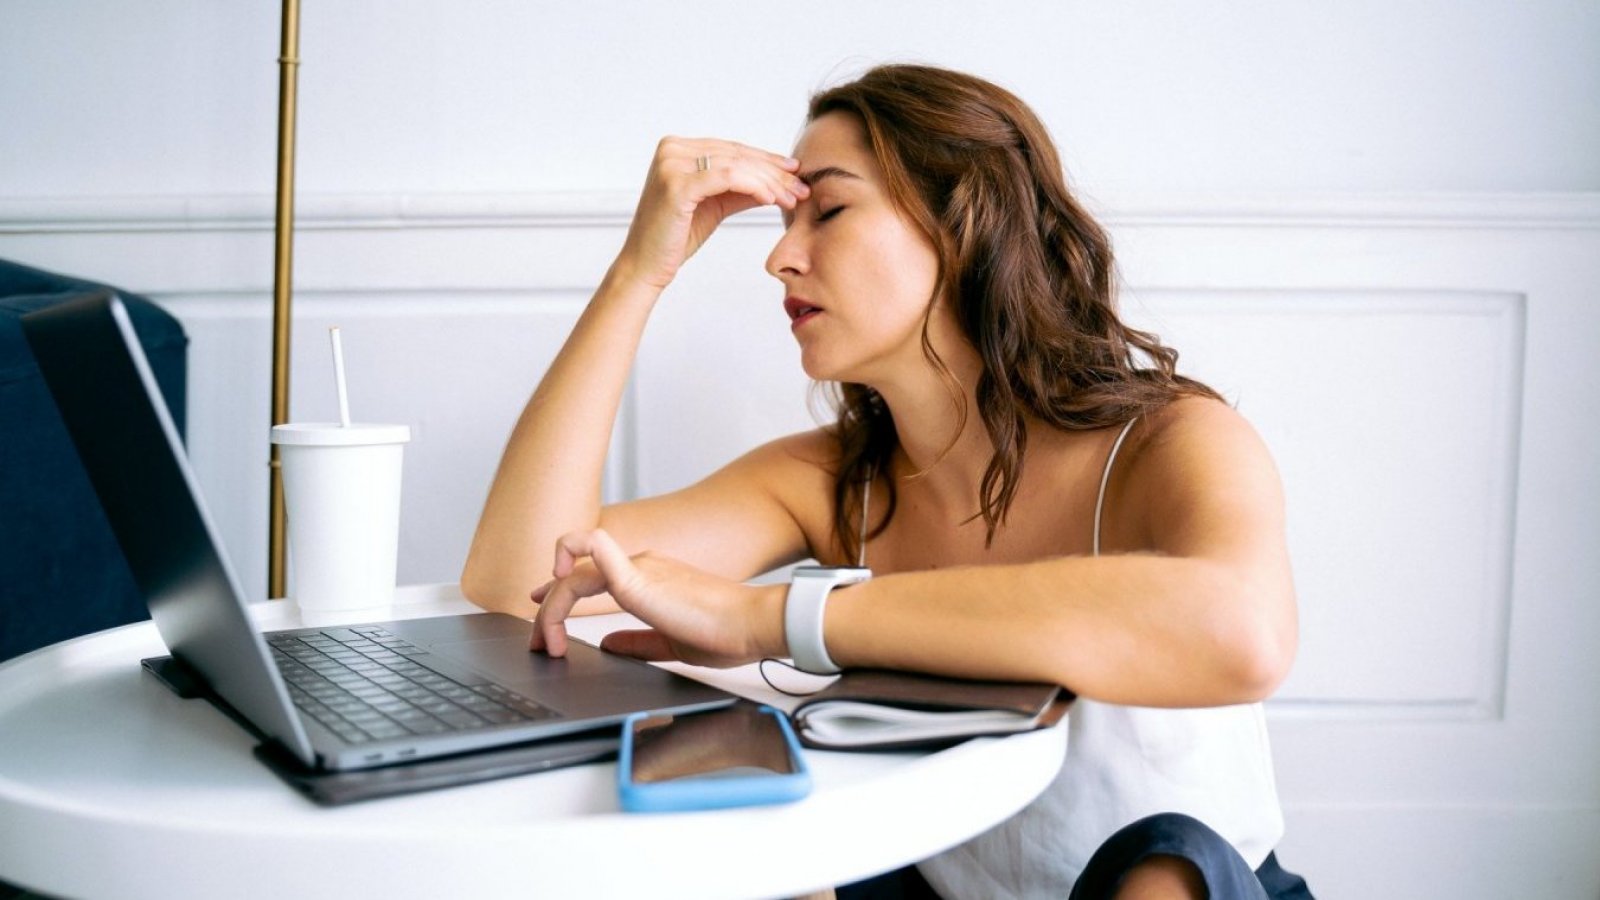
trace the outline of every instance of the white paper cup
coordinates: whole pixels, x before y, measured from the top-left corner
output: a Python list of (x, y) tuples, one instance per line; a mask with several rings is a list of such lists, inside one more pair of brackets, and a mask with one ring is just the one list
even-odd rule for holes
[(305, 423), (273, 426), (271, 440), (278, 445), (284, 486), (291, 569), (291, 596), (305, 613), (386, 607), (392, 603), (395, 587), (404, 444), (411, 438), (408, 425)]

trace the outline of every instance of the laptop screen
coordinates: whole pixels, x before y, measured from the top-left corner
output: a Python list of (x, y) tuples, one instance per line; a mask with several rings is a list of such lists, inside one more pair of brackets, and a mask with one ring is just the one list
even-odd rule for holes
[(194, 670), (212, 690), (254, 724), (309, 761), (312, 752), (299, 720), (290, 713), (287, 692), (249, 618), (238, 583), (222, 551), (173, 422), (122, 302), (108, 291), (100, 291), (24, 315), (23, 331), (159, 632), (175, 659)]

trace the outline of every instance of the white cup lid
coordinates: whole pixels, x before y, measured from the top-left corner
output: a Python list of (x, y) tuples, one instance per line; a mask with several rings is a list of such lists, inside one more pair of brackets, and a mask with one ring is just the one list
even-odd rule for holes
[(353, 424), (346, 426), (335, 423), (297, 423), (274, 425), (271, 431), (271, 440), (273, 444), (307, 446), (348, 446), (404, 443), (410, 440), (410, 428), (406, 425), (372, 424)]

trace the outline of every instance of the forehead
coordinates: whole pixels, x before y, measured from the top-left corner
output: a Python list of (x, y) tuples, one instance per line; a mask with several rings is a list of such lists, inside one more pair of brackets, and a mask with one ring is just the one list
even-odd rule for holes
[(841, 168), (867, 179), (877, 181), (878, 168), (875, 160), (867, 145), (864, 127), (856, 116), (850, 113), (835, 111), (823, 115), (807, 125), (795, 147), (793, 156), (801, 162), (800, 170), (802, 174), (825, 168)]

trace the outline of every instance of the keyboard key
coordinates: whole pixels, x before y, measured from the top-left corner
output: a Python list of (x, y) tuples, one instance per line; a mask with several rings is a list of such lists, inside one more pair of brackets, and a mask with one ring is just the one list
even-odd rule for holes
[(503, 707), (492, 710), (481, 711), (477, 713), (490, 722), (498, 724), (526, 721), (528, 717), (516, 711)]
[(452, 710), (441, 712), (436, 714), (440, 720), (457, 729), (469, 729), (478, 727), (484, 724), (486, 720), (468, 711), (457, 708)]
[(384, 739), (404, 736), (409, 733), (406, 729), (397, 724), (385, 719), (383, 722), (365, 726), (361, 728), (374, 739)]

